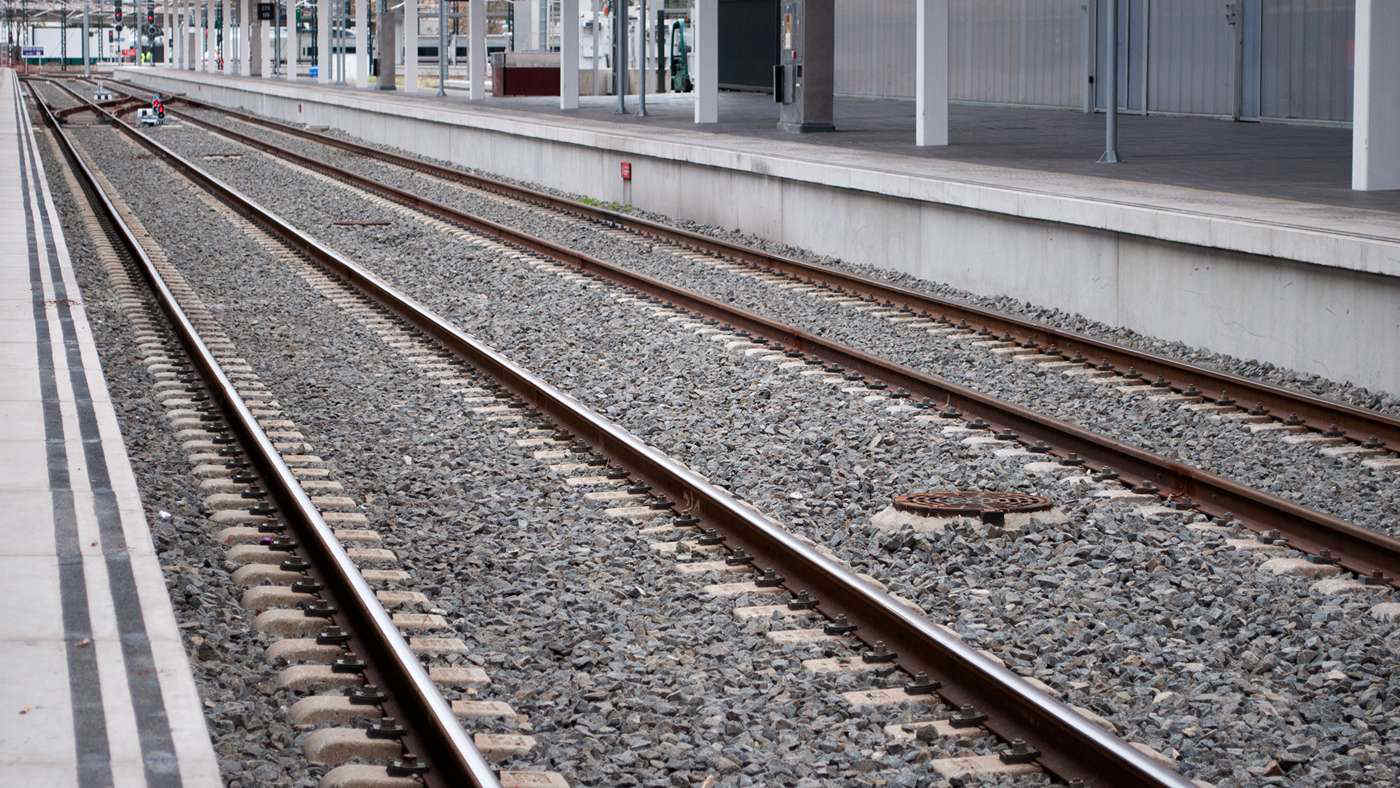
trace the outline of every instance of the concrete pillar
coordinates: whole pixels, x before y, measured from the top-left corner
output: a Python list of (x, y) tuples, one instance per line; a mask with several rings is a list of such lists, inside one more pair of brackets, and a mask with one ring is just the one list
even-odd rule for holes
[(300, 40), (296, 17), (296, 5), (295, 0), (287, 0), (286, 19), (286, 36), (284, 56), (285, 60), (285, 79), (291, 81), (297, 78), (300, 44)]
[[(529, 50), (543, 50), (547, 48), (545, 43), (548, 33), (548, 0), (530, 0), (531, 9), (529, 39)], [(626, 3), (621, 3), (624, 7)]]
[(531, 35), (534, 28), (532, 20), (534, 16), (534, 0), (514, 0), (513, 29), (514, 47), (515, 51), (533, 50), (535, 46), (531, 41)]
[(223, 73), (232, 73), (232, 61), (233, 53), (231, 32), (232, 8), (232, 0), (222, 0), (222, 26), (221, 41), (219, 47), (219, 52), (223, 62)]
[(1400, 4), (1392, 0), (1356, 0), (1355, 10), (1354, 93), (1352, 183), (1355, 190), (1383, 190), (1400, 188), (1400, 44)]
[(216, 43), (215, 18), (215, 5), (214, 0), (206, 0), (206, 16), (202, 41), (202, 71), (211, 72), (215, 70), (214, 60)]
[(916, 0), (916, 146), (945, 146), (949, 144), (949, 118), (948, 103), (949, 79), (948, 42), (949, 26), (949, 0)]
[(694, 0), (696, 74), (694, 76), (694, 123), (718, 123), (718, 0)]
[(560, 29), (561, 40), (560, 57), (561, 66), (560, 79), (560, 109), (576, 109), (579, 104), (579, 43), (578, 0), (561, 0)]
[(277, 33), (277, 27), (274, 21), (258, 22), (258, 32), (256, 40), (259, 49), (256, 59), (259, 68), (258, 75), (265, 79), (273, 78), (274, 68), (274, 59), (276, 55), (275, 37)]
[(480, 100), (486, 97), (484, 81), (488, 54), (486, 43), (487, 13), (486, 0), (469, 0), (469, 99)]
[(250, 14), (250, 0), (239, 0), (238, 7), (238, 19), (239, 23), (238, 50), (239, 68), (237, 73), (242, 76), (252, 76), (252, 37), (253, 21)]
[(317, 17), (316, 48), (316, 64), (318, 68), (317, 83), (327, 83), (331, 81), (331, 7), (330, 0), (316, 0)]
[(355, 31), (354, 36), (355, 58), (355, 86), (362, 88), (368, 87), (369, 82), (368, 19), (368, 12), (370, 0), (354, 0), (354, 23)]
[(173, 57), (173, 34), (174, 30), (173, 19), (173, 12), (167, 5), (161, 14), (162, 24), (162, 39), (167, 42), (163, 48), (162, 57), (160, 62), (164, 65), (168, 66), (172, 63)]
[(185, 46), (185, 8), (184, 5), (177, 7), (175, 19), (174, 38), (173, 45), (175, 58), (174, 63), (177, 68), (183, 69), (185, 64), (184, 54)]
[(377, 67), (377, 89), (385, 91), (396, 90), (397, 58), (397, 25), (395, 12), (387, 9), (387, 1), (380, 8), (376, 34), (375, 56)]
[(418, 56), (417, 52), (419, 36), (419, 25), (417, 0), (404, 0), (403, 8), (402, 45), (405, 79), (404, 90), (409, 93), (415, 93), (418, 89)]

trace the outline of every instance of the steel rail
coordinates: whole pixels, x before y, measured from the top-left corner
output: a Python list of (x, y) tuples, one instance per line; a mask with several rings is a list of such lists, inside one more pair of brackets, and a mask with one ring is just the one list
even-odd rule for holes
[[(823, 285), (950, 321), (966, 321), (972, 329), (1002, 335), (1019, 344), (1065, 355), (1081, 356), (1087, 361), (1154, 377), (1180, 391), (1195, 388), (1213, 400), (1255, 404), (1276, 415), (1320, 432), (1400, 453), (1400, 418), (1318, 397), (1105, 341), (1077, 332), (988, 310), (720, 239), (657, 222), (315, 132), (180, 96), (186, 106), (218, 112), (245, 122), (530, 203), (534, 203), (783, 274), (810, 283)], [(135, 84), (108, 78), (113, 82), (140, 90)]]
[(1361, 575), (1395, 583), (1400, 582), (1400, 540), (1232, 481), (1222, 477), (977, 392), (966, 387), (826, 339), (686, 289), (681, 288), (304, 155), (279, 148), (273, 144), (185, 114), (185, 120), (227, 138), (341, 180), (450, 223), (461, 225), (595, 274), (607, 280), (688, 309), (898, 387), (920, 397), (947, 404), (1016, 433), (1030, 441), (1040, 441), (1120, 473), (1127, 483), (1150, 483), (1168, 494), (1189, 497), (1203, 512), (1221, 517), (1235, 517), (1257, 532), (1280, 532), (1294, 548), (1313, 555), (1329, 553), (1343, 566)]
[(648, 484), (681, 511), (697, 515), (725, 532), (730, 543), (783, 572), (786, 587), (817, 593), (826, 616), (846, 615), (865, 643), (883, 641), (901, 652), (901, 667), (912, 673), (925, 672), (942, 684), (935, 692), (954, 705), (972, 704), (987, 715), (986, 727), (1009, 741), (1024, 740), (1039, 751), (1038, 763), (1065, 779), (1081, 779), (1091, 785), (1153, 785), (1186, 788), (1193, 784), (975, 649), (817, 551), (810, 545), (629, 432), (482, 342), (465, 333), (385, 281), (306, 234), (173, 151), (109, 114), (122, 130), (192, 180), (279, 236), (282, 240), (341, 277), (501, 383), (516, 396), (562, 424)]
[[(367, 650), (375, 668), (384, 678), (407, 722), (426, 748), (434, 777), (446, 785), (470, 785), (482, 788), (500, 788), (494, 771), (476, 748), (401, 633), (275, 447), (174, 296), (131, 228), (127, 225), (47, 104), (33, 91), (48, 124), (74, 168), (96, 198), (124, 248), (131, 255), (185, 347), (260, 471), (312, 560)], [(97, 109), (121, 128), (129, 128), (104, 109)]]

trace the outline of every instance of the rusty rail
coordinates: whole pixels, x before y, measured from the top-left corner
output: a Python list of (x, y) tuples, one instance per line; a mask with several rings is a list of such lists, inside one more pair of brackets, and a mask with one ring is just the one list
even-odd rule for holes
[(336, 178), (422, 212), (574, 266), (615, 283), (718, 320), (828, 362), (839, 364), (928, 400), (953, 406), (1031, 441), (1041, 441), (1055, 448), (1062, 457), (1075, 456), (1117, 472), (1129, 484), (1152, 484), (1164, 494), (1189, 497), (1202, 512), (1221, 517), (1234, 517), (1257, 532), (1278, 532), (1296, 549), (1313, 555), (1333, 554), (1341, 565), (1361, 575), (1393, 583), (1400, 582), (1400, 540), (1237, 483), (1214, 474), (1114, 440), (925, 373), (803, 331), (690, 290), (686, 290), (318, 160), (186, 114), (185, 120), (238, 142)]
[[(299, 545), (306, 550), (365, 646), (378, 672), (393, 691), (394, 701), (429, 755), (432, 770), (427, 776), (430, 785), (500, 788), (494, 769), (479, 752), (388, 613), (281, 456), (176, 299), (133, 232), (120, 215), (46, 103), (32, 90), (57, 141), (79, 176), (96, 197), (95, 204), (115, 230), (116, 242), (130, 254), (188, 353), (280, 505), (280, 509), (296, 530)], [(69, 92), (134, 139), (149, 146), (149, 140), (107, 110), (97, 106), (60, 83), (52, 83)]]
[[(187, 106), (223, 113), (239, 120), (502, 195), (622, 228), (811, 283), (822, 285), (944, 320), (967, 323), (971, 329), (1001, 336), (1029, 348), (1082, 358), (1091, 364), (1107, 364), (1119, 370), (1132, 370), (1181, 391), (1195, 390), (1208, 399), (1253, 405), (1281, 419), (1368, 446), (1400, 453), (1400, 419), (1375, 411), (1344, 404), (1134, 349), (1036, 321), (1002, 314), (867, 278), (554, 195), (187, 98)], [(139, 87), (120, 80), (109, 80), (135, 88)]]
[(879, 640), (900, 650), (899, 667), (912, 674), (924, 672), (942, 684), (934, 691), (953, 705), (972, 704), (988, 716), (984, 726), (1008, 741), (1023, 740), (1036, 750), (1037, 763), (1063, 778), (1103, 786), (1128, 784), (1188, 788), (1192, 784), (1058, 700), (1053, 699), (995, 661), (855, 575), (768, 519), (630, 433), (427, 309), (380, 278), (306, 234), (128, 124), (112, 118), (119, 128), (187, 177), (435, 339), (463, 359), (497, 379), (516, 396), (562, 424), (685, 511), (700, 517), (726, 534), (728, 546), (739, 548), (782, 573), (784, 587), (817, 593), (824, 616), (845, 615), (857, 628), (854, 636), (869, 645)]

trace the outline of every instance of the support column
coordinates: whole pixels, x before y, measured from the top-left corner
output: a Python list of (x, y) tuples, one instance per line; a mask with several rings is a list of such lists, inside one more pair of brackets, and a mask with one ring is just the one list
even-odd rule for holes
[(1105, 86), (1105, 150), (1098, 163), (1115, 164), (1120, 162), (1118, 151), (1118, 97), (1117, 93), (1118, 83), (1118, 13), (1117, 0), (1109, 0), (1106, 10), (1107, 15), (1104, 35), (1102, 41), (1105, 51), (1101, 80)]
[(486, 71), (487, 51), (486, 41), (487, 15), (486, 0), (469, 0), (469, 99), (475, 101), (485, 98), (484, 76)]
[(168, 66), (173, 63), (175, 30), (174, 23), (174, 11), (168, 6), (163, 9), (162, 18), (162, 40), (167, 42), (163, 49), (161, 61), (162, 65)]
[(233, 52), (231, 35), (232, 5), (232, 0), (222, 0), (222, 22), (221, 41), (219, 47), (219, 53), (223, 63), (223, 73), (231, 73)]
[(718, 0), (695, 0), (695, 39), (696, 73), (694, 79), (694, 123), (718, 123)]
[(237, 73), (242, 76), (252, 76), (252, 35), (253, 23), (250, 17), (250, 0), (238, 0), (238, 17), (239, 25), (238, 50), (239, 67)]
[(259, 66), (258, 75), (265, 79), (272, 79), (274, 72), (274, 60), (276, 56), (275, 37), (278, 31), (274, 20), (269, 21), (260, 21), (257, 26), (258, 34), (257, 40), (259, 47), (257, 59)]
[(948, 110), (949, 72), (948, 54), (949, 12), (949, 0), (917, 0), (916, 16), (917, 59), (916, 70), (916, 146), (945, 146), (949, 144), (949, 114)]
[(535, 49), (535, 45), (531, 43), (531, 32), (533, 28), (534, 4), (533, 0), (513, 0), (514, 11), (513, 18), (514, 51), (526, 51)]
[[(576, 109), (579, 104), (579, 43), (578, 0), (561, 0), (561, 23), (560, 32), (561, 38), (560, 61), (561, 65), (560, 80), (560, 109)], [(481, 0), (473, 0), (474, 6)]]
[(287, 32), (284, 56), (285, 56), (285, 79), (291, 81), (297, 79), (300, 44), (300, 39), (297, 21), (296, 0), (287, 0), (286, 17), (286, 28)]
[(354, 83), (357, 87), (364, 88), (368, 87), (369, 81), (368, 28), (368, 11), (370, 0), (355, 0), (354, 15), (355, 78)]
[(1356, 0), (1354, 82), (1352, 188), (1356, 190), (1383, 190), (1400, 188), (1400, 75), (1400, 4), (1390, 0)]
[(405, 92), (414, 93), (418, 92), (418, 55), (419, 25), (417, 0), (404, 0), (403, 9), (403, 39), (402, 48), (404, 60)]
[(390, 10), (387, 0), (376, 0), (380, 3), (378, 13), (376, 57), (377, 65), (377, 89), (387, 91), (396, 90), (397, 58), (396, 31), (395, 14)]
[(317, 13), (316, 50), (317, 54), (315, 60), (318, 70), (317, 83), (329, 83), (331, 79), (331, 7), (330, 0), (316, 0)]
[(202, 71), (212, 72), (216, 69), (214, 61), (216, 42), (215, 19), (215, 5), (214, 0), (206, 0), (206, 17), (203, 32), (201, 60)]

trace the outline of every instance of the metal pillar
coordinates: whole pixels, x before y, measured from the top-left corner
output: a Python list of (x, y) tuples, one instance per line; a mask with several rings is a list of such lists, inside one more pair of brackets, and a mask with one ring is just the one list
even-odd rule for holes
[(330, 56), (330, 44), (331, 10), (329, 0), (316, 0), (316, 49), (317, 83), (327, 83), (331, 79)]
[(364, 88), (368, 87), (369, 71), (368, 28), (368, 8), (370, 0), (354, 0), (355, 28), (355, 60), (356, 64), (355, 83), (357, 87)]
[(297, 20), (296, 0), (288, 0), (286, 21), (287, 39), (285, 48), (286, 70), (285, 79), (294, 81), (298, 76), (300, 49), (300, 33)]
[(949, 144), (949, 119), (948, 102), (949, 80), (948, 41), (949, 25), (949, 0), (916, 0), (916, 36), (917, 40), (916, 67), (916, 146), (945, 146)]
[(1117, 95), (1118, 59), (1117, 32), (1118, 12), (1116, 0), (1108, 0), (1109, 9), (1105, 35), (1106, 43), (1105, 71), (1106, 75), (1106, 104), (1105, 151), (1097, 162), (1109, 164), (1119, 163), (1118, 146), (1118, 119), (1117, 114), (1118, 102)]
[(646, 64), (647, 54), (646, 47), (647, 43), (646, 26), (647, 19), (646, 6), (646, 0), (638, 0), (639, 7), (638, 42), (638, 106), (637, 113), (638, 117), (646, 115)]
[(484, 83), (487, 59), (487, 13), (486, 0), (469, 0), (469, 35), (470, 39), (469, 50), (469, 100), (480, 101), (486, 97)]
[(418, 53), (419, 27), (418, 7), (417, 0), (404, 0), (403, 7), (403, 43), (405, 83), (404, 90), (409, 93), (417, 93), (418, 83)]
[(613, 70), (615, 89), (618, 103), (616, 112), (620, 114), (627, 114), (625, 100), (628, 85), (627, 26), (628, 16), (625, 2), (614, 4), (614, 47)]
[(251, 76), (253, 72), (252, 65), (252, 32), (253, 22), (250, 17), (250, 0), (238, 0), (238, 16), (239, 28), (238, 47), (239, 67), (237, 73), (242, 76)]
[(186, 27), (184, 37), (184, 69), (192, 71), (197, 68), (197, 58), (198, 46), (197, 41), (200, 29), (199, 24), (200, 13), (198, 4), (193, 0), (186, 0)]
[(592, 37), (591, 68), (592, 75), (591, 82), (591, 95), (599, 95), (601, 88), (599, 81), (599, 6), (602, 0), (591, 0), (592, 6), (592, 20), (590, 29)]
[(206, 16), (204, 30), (202, 59), (202, 68), (206, 73), (214, 71), (215, 66), (214, 59), (214, 53), (216, 45), (215, 16), (215, 7), (214, 0), (206, 0)]
[[(576, 109), (579, 105), (579, 31), (577, 22), (579, 0), (561, 0), (561, 36), (560, 109)], [(481, 0), (473, 0), (474, 4)]]
[(336, 58), (336, 74), (335, 83), (342, 86), (347, 84), (346, 69), (348, 53), (346, 46), (346, 39), (349, 23), (349, 18), (345, 4), (345, 0), (334, 0), (334, 18), (336, 23), (332, 28), (333, 51)]
[(219, 48), (220, 57), (222, 61), (222, 73), (230, 73), (231, 45), (232, 0), (222, 0), (222, 15)]
[(83, 22), (82, 29), (83, 33), (82, 50), (82, 56), (84, 64), (84, 73), (85, 77), (91, 77), (91, 61), (89, 53), (90, 43), (89, 20), (90, 22), (90, 0), (85, 0), (83, 12)]
[(718, 0), (695, 0), (695, 32), (696, 73), (694, 79), (694, 123), (716, 123), (718, 119)]
[(439, 85), (437, 95), (446, 96), (445, 87), (448, 73), (447, 44), (448, 33), (447, 26), (446, 0), (438, 0), (438, 12), (439, 42), (438, 47)]

